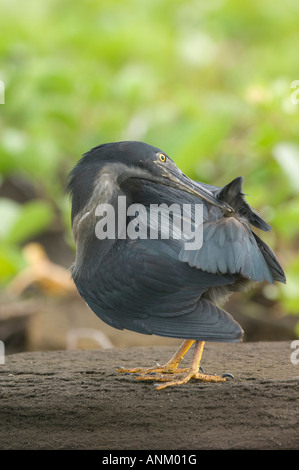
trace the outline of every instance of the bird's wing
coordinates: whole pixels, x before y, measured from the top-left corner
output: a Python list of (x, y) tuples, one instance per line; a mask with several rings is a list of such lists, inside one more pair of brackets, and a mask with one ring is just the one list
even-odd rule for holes
[(197, 250), (186, 250), (183, 245), (180, 254), (180, 260), (210, 273), (238, 273), (245, 278), (258, 282), (266, 281), (271, 283), (275, 280), (285, 282), (284, 273), (276, 257), (270, 248), (257, 236), (251, 231), (250, 224), (265, 231), (272, 229), (261, 217), (257, 212), (253, 210), (245, 200), (242, 190), (243, 178), (237, 178), (221, 189), (215, 190), (215, 196), (229, 203), (236, 210), (229, 216), (223, 216), (218, 209), (213, 208), (209, 211), (209, 215), (204, 221), (202, 227), (202, 246)]
[(82, 279), (74, 279), (80, 293), (90, 307), (101, 319), (115, 328), (131, 330), (146, 334), (153, 334), (184, 339), (194, 339), (231, 342), (240, 340), (242, 336), (242, 329), (229, 314), (219, 308), (202, 295), (212, 286), (219, 286), (230, 285), (235, 281), (233, 276), (206, 273), (180, 262), (175, 251), (171, 252), (171, 247), (165, 250), (163, 241), (144, 240), (126, 241), (115, 247), (117, 254), (113, 249), (104, 261), (107, 268), (100, 266), (95, 274), (87, 282)]
[(240, 216), (246, 219), (249, 223), (255, 227), (264, 231), (271, 231), (271, 226), (265, 222), (259, 214), (247, 203), (245, 199), (245, 195), (242, 190), (242, 188), (244, 181), (244, 177), (237, 177), (232, 181), (216, 192), (215, 197), (221, 201), (225, 201), (231, 205)]
[(239, 273), (244, 277), (260, 283), (265, 280), (271, 283), (273, 282), (273, 277), (270, 267), (263, 256), (255, 239), (249, 227), (243, 222), (232, 217), (220, 219), (212, 222), (205, 222), (203, 225), (203, 237), (202, 246), (197, 250), (186, 250), (183, 245), (180, 255), (180, 260), (209, 273)]
[[(224, 214), (221, 209), (208, 203), (196, 196), (161, 185), (156, 185), (145, 181), (138, 193), (139, 201), (147, 207), (154, 202), (158, 204), (162, 201), (168, 206), (178, 203), (181, 207), (185, 204), (194, 207), (197, 203), (203, 207), (203, 215), (202, 234), (203, 242), (200, 249), (190, 250), (183, 237), (177, 244), (179, 260), (207, 272), (222, 274), (228, 273), (239, 274), (245, 278), (256, 282), (267, 281), (271, 283), (275, 280), (285, 282), (284, 273), (276, 257), (270, 248), (252, 232), (251, 225), (266, 232), (272, 229), (253, 208), (246, 202), (242, 187), (244, 181), (243, 177), (238, 177), (222, 188), (198, 182), (196, 184), (203, 187), (213, 194), (215, 198), (226, 202), (233, 208), (235, 212)], [(192, 230), (194, 233), (195, 225), (194, 212), (192, 212)]]
[(260, 239), (257, 234), (253, 233), (253, 235), (259, 248), (271, 271), (274, 280), (284, 283), (286, 283), (286, 278), (283, 270), (274, 253), (267, 244)]

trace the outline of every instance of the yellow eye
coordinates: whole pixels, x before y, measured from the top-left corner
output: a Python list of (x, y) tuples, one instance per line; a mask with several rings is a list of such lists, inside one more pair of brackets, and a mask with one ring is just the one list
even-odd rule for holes
[(158, 156), (158, 157), (161, 162), (165, 162), (166, 161), (166, 157), (163, 153), (159, 153)]

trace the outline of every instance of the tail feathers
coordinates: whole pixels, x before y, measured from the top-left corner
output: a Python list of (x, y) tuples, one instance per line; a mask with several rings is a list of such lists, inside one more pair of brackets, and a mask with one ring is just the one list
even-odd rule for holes
[(229, 183), (219, 190), (216, 194), (217, 199), (227, 202), (231, 207), (243, 217), (247, 219), (250, 224), (264, 231), (271, 231), (271, 226), (266, 223), (261, 217), (246, 201), (244, 197), (246, 195), (242, 192), (242, 188), (244, 181), (244, 177), (236, 177), (233, 181)]

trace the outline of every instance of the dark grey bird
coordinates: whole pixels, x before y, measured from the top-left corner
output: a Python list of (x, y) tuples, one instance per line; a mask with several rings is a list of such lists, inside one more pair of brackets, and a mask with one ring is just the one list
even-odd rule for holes
[[(182, 339), (183, 343), (175, 354), (165, 365), (146, 368), (116, 368), (118, 372), (133, 372), (141, 380), (153, 379), (160, 383), (156, 389), (185, 383), (191, 378), (216, 382), (226, 380), (225, 376), (206, 375), (201, 371), (200, 363), (205, 342), (238, 342), (242, 340), (243, 330), (230, 314), (220, 307), (229, 294), (243, 289), (257, 282), (285, 282), (284, 272), (273, 252), (250, 227), (267, 231), (271, 228), (246, 201), (242, 191), (243, 177), (238, 177), (222, 188), (193, 181), (183, 174), (170, 157), (160, 149), (142, 142), (125, 141), (100, 145), (87, 152), (70, 173), (68, 185), (72, 204), (71, 220), (76, 249), (76, 259), (72, 267), (72, 277), (81, 296), (97, 316), (113, 327), (142, 333)], [(195, 341), (192, 365), (186, 369), (178, 367), (181, 360)], [(189, 245), (196, 233), (201, 233), (200, 243), (195, 248)], [(184, 218), (190, 222), (188, 236), (182, 229)], [(201, 207), (201, 224), (196, 221), (196, 207)], [(153, 233), (153, 220), (158, 223)], [(178, 208), (180, 214), (168, 209)], [(169, 225), (165, 224), (167, 214)]]

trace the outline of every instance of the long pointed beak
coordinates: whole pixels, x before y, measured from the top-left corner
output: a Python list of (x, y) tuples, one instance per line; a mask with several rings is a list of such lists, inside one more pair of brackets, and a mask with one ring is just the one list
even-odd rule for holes
[(199, 197), (199, 198), (203, 199), (209, 203), (218, 207), (228, 212), (234, 212), (234, 210), (228, 203), (219, 200), (214, 197), (212, 193), (202, 186), (201, 184), (194, 181), (182, 173), (178, 175), (177, 173), (173, 172), (167, 167), (166, 173), (164, 170), (163, 179), (163, 184), (176, 188), (176, 189), (184, 191)]

